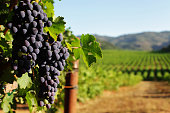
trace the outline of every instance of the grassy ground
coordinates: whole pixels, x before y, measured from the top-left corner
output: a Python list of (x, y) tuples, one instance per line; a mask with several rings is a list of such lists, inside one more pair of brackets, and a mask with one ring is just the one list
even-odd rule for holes
[(167, 82), (142, 82), (138, 84), (138, 85), (130, 87), (123, 87), (116, 91), (110, 92), (112, 91), (105, 91), (102, 96), (93, 100), (86, 102), (88, 103), (83, 104), (79, 104), (77, 113), (170, 113), (170, 108), (169, 110), (170, 104), (170, 87)]

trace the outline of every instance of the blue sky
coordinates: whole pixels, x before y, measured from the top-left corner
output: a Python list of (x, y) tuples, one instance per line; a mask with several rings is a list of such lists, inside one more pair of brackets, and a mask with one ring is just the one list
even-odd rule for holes
[(116, 36), (124, 34), (134, 33), (148, 31), (159, 31), (170, 30), (170, 0), (61, 0), (63, 1), (54, 0), (56, 1), (54, 5), (55, 9), (55, 15), (58, 16), (62, 16), (64, 17), (66, 22), (67, 22), (66, 27), (71, 27), (71, 29), (75, 35), (82, 34), (86, 34), (86, 33), (103, 35), (112, 36)]

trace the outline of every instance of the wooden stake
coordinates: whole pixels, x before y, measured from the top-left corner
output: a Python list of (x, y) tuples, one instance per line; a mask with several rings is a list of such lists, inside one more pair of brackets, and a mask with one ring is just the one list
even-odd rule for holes
[(78, 80), (78, 72), (79, 64), (79, 60), (75, 61), (73, 63), (73, 70), (70, 72), (66, 74), (66, 79), (65, 94), (65, 102), (64, 109), (64, 113), (76, 113), (77, 96)]

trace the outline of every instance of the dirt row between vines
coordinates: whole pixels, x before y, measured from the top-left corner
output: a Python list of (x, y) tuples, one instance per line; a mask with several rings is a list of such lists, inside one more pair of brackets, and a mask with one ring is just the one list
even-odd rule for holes
[[(142, 82), (138, 84), (135, 86), (122, 87), (117, 91), (104, 91), (103, 95), (92, 100), (90, 100), (84, 103), (79, 103), (77, 107), (77, 113), (170, 113), (170, 84), (169, 86), (167, 82), (154, 82), (148, 81), (150, 82)], [(29, 113), (28, 108), (25, 108), (25, 110), (17, 110), (16, 113)], [(1, 113), (3, 113), (1, 109), (0, 112)]]
[(83, 104), (79, 104), (78, 107), (78, 112), (76, 113), (170, 113), (170, 84), (169, 86), (167, 82), (158, 82), (147, 81), (139, 83), (135, 86), (127, 87), (123, 87), (121, 88), (117, 91), (105, 91), (102, 96), (99, 97), (93, 100), (91, 100)]

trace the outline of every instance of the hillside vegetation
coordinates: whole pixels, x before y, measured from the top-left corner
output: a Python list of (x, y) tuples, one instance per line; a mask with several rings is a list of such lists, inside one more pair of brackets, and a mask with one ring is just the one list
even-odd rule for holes
[(103, 36), (95, 35), (95, 37), (99, 40), (107, 42), (117, 47), (118, 48), (122, 49), (137, 50), (152, 51), (161, 50), (163, 48), (168, 46), (169, 44), (170, 46), (170, 33), (169, 31), (165, 31), (163, 32), (145, 32), (133, 34), (122, 35), (117, 37), (113, 37)]

